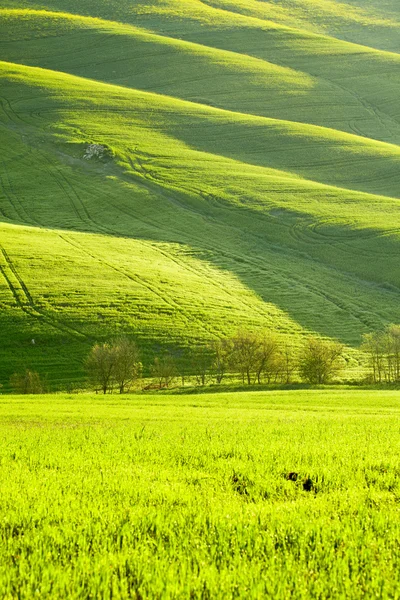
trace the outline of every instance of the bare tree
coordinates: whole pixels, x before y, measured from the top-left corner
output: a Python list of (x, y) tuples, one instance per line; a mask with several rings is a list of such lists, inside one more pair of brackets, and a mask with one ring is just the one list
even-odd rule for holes
[(159, 386), (160, 390), (163, 387), (169, 387), (176, 377), (177, 371), (175, 361), (173, 357), (169, 354), (163, 355), (165, 356), (155, 358), (152, 368), (152, 373)]
[(211, 378), (211, 371), (213, 359), (209, 349), (207, 346), (199, 346), (194, 349), (192, 355), (192, 370), (196, 381), (198, 386), (204, 386), (208, 383)]
[(382, 332), (376, 332), (372, 333), (366, 334), (363, 337), (363, 341), (362, 348), (369, 358), (369, 366), (371, 370), (374, 383), (375, 382), (381, 382), (385, 377), (385, 341)]
[(139, 359), (139, 351), (135, 342), (126, 337), (120, 337), (113, 342), (111, 348), (114, 352), (114, 361), (113, 378), (117, 385), (121, 394), (132, 386), (133, 382), (140, 378), (142, 370), (142, 365)]
[(303, 349), (302, 355), (299, 366), (300, 374), (304, 380), (314, 384), (321, 384), (328, 383), (343, 367), (342, 354), (343, 356), (343, 345), (337, 342), (321, 339), (323, 338), (309, 337)]
[(97, 344), (92, 347), (92, 348), (85, 362), (85, 367), (91, 382), (97, 390), (99, 387), (105, 395), (112, 386), (114, 381), (115, 368), (117, 355), (114, 347), (108, 343)]
[(281, 381), (286, 384), (290, 384), (292, 380), (294, 374), (298, 366), (298, 357), (295, 349), (286, 342), (280, 349), (279, 356), (279, 373)]
[(22, 373), (15, 373), (11, 376), (10, 381), (11, 386), (17, 393), (24, 394), (39, 394), (45, 392), (45, 387), (39, 375), (36, 371), (32, 371), (27, 369)]
[(267, 380), (269, 384), (274, 375), (276, 376), (279, 369), (278, 358), (279, 358), (278, 354), (279, 346), (276, 338), (268, 333), (263, 333), (258, 337), (259, 344), (257, 360), (256, 373), (258, 383), (261, 384), (261, 379), (264, 374)]
[(212, 341), (208, 346), (213, 358), (211, 368), (213, 374), (217, 383), (220, 384), (228, 372), (233, 348), (233, 341), (227, 338)]
[(180, 378), (182, 387), (184, 387), (187, 379), (190, 374), (191, 370), (191, 358), (186, 348), (180, 348), (175, 354), (174, 361), (175, 359), (176, 370), (177, 374)]
[(367, 334), (363, 336), (363, 340), (362, 349), (367, 353), (372, 376), (374, 382), (379, 383), (383, 381), (391, 382), (400, 380), (400, 325), (391, 324), (383, 330)]
[(260, 342), (259, 337), (256, 333), (242, 330), (235, 335), (232, 341), (233, 343), (233, 348), (231, 356), (231, 362), (232, 368), (241, 374), (243, 382), (247, 381), (249, 386), (252, 382), (252, 377), (256, 374), (260, 356)]
[(400, 381), (400, 325), (392, 324), (386, 328), (387, 335), (389, 339), (389, 344), (390, 358), (392, 377), (393, 381)]

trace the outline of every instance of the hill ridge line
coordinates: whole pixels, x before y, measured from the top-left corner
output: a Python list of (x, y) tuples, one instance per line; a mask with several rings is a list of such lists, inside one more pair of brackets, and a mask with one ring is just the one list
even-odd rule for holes
[[(136, 26), (136, 25), (122, 23), (115, 21), (101, 19), (97, 17), (90, 17), (78, 15), (71, 13), (60, 13), (52, 11), (29, 9), (27, 11), (19, 9), (0, 9), (0, 18), (3, 13), (21, 14), (26, 12), (44, 17), (48, 15), (53, 17), (60, 15), (65, 18), (82, 22), (99, 22), (99, 29), (108, 29), (111, 27), (116, 29), (121, 28), (125, 29), (134, 35), (153, 38), (162, 42), (188, 48), (201, 49), (202, 52), (224, 56), (231, 56), (240, 57), (244, 60), (249, 60), (255, 64), (265, 65), (270, 67), (279, 71), (285, 71), (289, 73), (298, 74), (315, 80), (316, 77), (300, 70), (244, 53), (228, 50), (191, 41), (160, 34), (152, 30)], [(124, 36), (124, 31), (116, 33)]]
[[(223, 115), (230, 115), (244, 122), (270, 125), (289, 126), (294, 129), (293, 134), (309, 135), (313, 133), (319, 133), (316, 138), (327, 137), (344, 143), (349, 142), (356, 142), (367, 151), (382, 148), (400, 158), (400, 147), (386, 142), (382, 142), (319, 126), (239, 113), (220, 108), (215, 108), (165, 95), (139, 90), (102, 82), (95, 80), (39, 67), (31, 67), (5, 61), (0, 61), (0, 71), (2, 64), (15, 69), (22, 75), (22, 82), (28, 85), (33, 82), (33, 87), (37, 85), (35, 77), (27, 82), (23, 77), (23, 73), (33, 73), (38, 71), (49, 74), (64, 81), (70, 79), (81, 82), (89, 82), (97, 86), (120, 90), (135, 97), (146, 96), (153, 98), (162, 99), (165, 103), (179, 106), (196, 108), (206, 114), (211, 112)], [(331, 189), (350, 191), (357, 193), (368, 194), (374, 198), (378, 197), (390, 199), (396, 201), (399, 197), (380, 193), (376, 194), (355, 188), (351, 186), (345, 187), (306, 177), (299, 173), (277, 168), (268, 164), (262, 165), (222, 154), (217, 152), (208, 152), (196, 147), (191, 147), (194, 151), (202, 153), (209, 157), (218, 157), (224, 160), (233, 160), (237, 164), (245, 165), (256, 169), (260, 169), (267, 175), (272, 171), (284, 179), (294, 179), (318, 186), (326, 186)], [(8, 78), (12, 81), (12, 76)], [(47, 85), (51, 89), (52, 85)], [(175, 135), (174, 139), (178, 139)]]
[(348, 141), (355, 140), (364, 145), (375, 145), (387, 148), (395, 151), (395, 153), (400, 155), (400, 149), (398, 145), (375, 139), (357, 135), (356, 134), (319, 125), (284, 119), (280, 119), (236, 111), (219, 107), (215, 107), (161, 93), (123, 86), (124, 85), (110, 83), (61, 71), (6, 61), (0, 60), (0, 66), (7, 65), (24, 70), (34, 71), (36, 70), (48, 73), (52, 73), (62, 78), (68, 78), (90, 82), (99, 86), (104, 86), (134, 94), (152, 96), (168, 102), (191, 106), (197, 109), (201, 109), (207, 112), (216, 112), (231, 115), (235, 115), (253, 121), (267, 122), (272, 123), (289, 125), (303, 129), (309, 129), (316, 132), (325, 132), (347, 139)]
[[(233, 15), (238, 15), (247, 18), (252, 18), (267, 22), (267, 23), (272, 21), (270, 19), (259, 16), (255, 16), (241, 12), (240, 10), (235, 11), (233, 7), (227, 8), (216, 7), (207, 3), (207, 0), (197, 0), (202, 4), (208, 8), (225, 11)], [(395, 25), (396, 27), (400, 27), (400, 21), (393, 21), (382, 16), (376, 15), (372, 13), (364, 13), (364, 15), (358, 14), (359, 17), (363, 16), (368, 19), (373, 19), (373, 22), (369, 21), (368, 25), (383, 26)], [(347, 42), (347, 40), (330, 35), (325, 36), (325, 34), (306, 29), (299, 27), (286, 26), (295, 30), (308, 32), (317, 35), (321, 35), (332, 38), (338, 41), (342, 41)], [(360, 7), (356, 6), (347, 5), (353, 16), (360, 11)], [(372, 46), (366, 46), (369, 48), (375, 49), (379, 51), (379, 49)], [(266, 6), (271, 4), (270, 0), (267, 0), (268, 4)], [(276, 24), (280, 26), (280, 23)]]
[[(271, 63), (260, 58), (244, 52), (237, 52), (220, 48), (168, 35), (163, 34), (154, 30), (141, 27), (128, 22), (105, 19), (101, 17), (84, 15), (77, 13), (73, 13), (54, 10), (24, 8), (21, 7), (17, 8), (0, 8), (0, 14), (30, 14), (56, 16), (63, 16), (71, 19), (93, 21), (99, 22), (105, 26), (122, 27), (131, 28), (137, 31), (163, 39), (217, 51), (230, 53), (235, 55), (244, 56), (284, 68), (291, 69), (277, 63)], [(243, 15), (239, 13), (234, 13), (225, 9), (216, 9), (204, 3), (207, 8), (240, 17), (241, 19), (259, 22), (265, 27), (282, 31), (299, 33), (310, 38), (324, 39), (333, 44), (349, 46), (358, 50), (366, 54), (373, 54), (386, 56), (400, 62), (400, 54), (393, 52), (358, 43), (340, 39), (333, 36), (309, 31), (301, 28), (292, 27), (271, 21)], [(294, 69), (292, 71), (301, 72)]]

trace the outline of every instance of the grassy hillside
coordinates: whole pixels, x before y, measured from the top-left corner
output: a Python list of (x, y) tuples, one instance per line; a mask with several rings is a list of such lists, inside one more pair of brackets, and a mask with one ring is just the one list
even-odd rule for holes
[[(0, 379), (7, 380), (12, 371), (29, 365), (47, 374), (53, 385), (80, 379), (82, 359), (92, 342), (123, 331), (136, 335), (148, 358), (161, 347), (184, 345), (234, 331), (239, 325), (270, 328), (298, 343), (310, 331), (333, 337), (357, 349), (363, 333), (400, 319), (399, 215), (400, 189), (400, 58), (394, 43), (400, 19), (395, 3), (364, 3), (314, 2), (195, 1), (121, 2), (53, 2), (0, 2), (0, 124), (2, 140), (0, 151), (0, 293), (2, 332)], [(101, 158), (87, 158), (93, 143), (105, 149)]]

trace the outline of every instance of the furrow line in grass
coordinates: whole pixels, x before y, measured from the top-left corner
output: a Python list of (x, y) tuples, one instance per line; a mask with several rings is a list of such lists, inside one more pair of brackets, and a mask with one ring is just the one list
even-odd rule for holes
[[(178, 302), (165, 293), (163, 294), (153, 285), (138, 275), (136, 274), (129, 273), (125, 270), (107, 261), (103, 258), (92, 252), (90, 252), (78, 242), (74, 242), (65, 234), (58, 233), (59, 237), (68, 244), (81, 251), (88, 256), (122, 276), (135, 283), (140, 285), (156, 296), (171, 308), (179, 312), (188, 324), (193, 319)], [(202, 321), (203, 326), (214, 338), (218, 333), (217, 328), (211, 329)]]
[(31, 307), (36, 309), (35, 304), (31, 295), (26, 285), (18, 273), (8, 254), (5, 249), (1, 246), (1, 251), (9, 268), (12, 272), (17, 280), (19, 284), (22, 289), (26, 299), (28, 303)]
[[(303, 135), (307, 133), (307, 125), (291, 121), (276, 119), (271, 119), (263, 117), (248, 117), (254, 119), (261, 122), (264, 120), (269, 123), (279, 123), (282, 125), (288, 124), (292, 126), (297, 125), (301, 127), (300, 131), (301, 131)], [(328, 184), (323, 181), (316, 179), (311, 178), (307, 180), (316, 183), (321, 183), (321, 185), (329, 185), (332, 187), (337, 187), (338, 189), (358, 191), (362, 191), (362, 188), (357, 190), (353, 186), (352, 182), (350, 180), (347, 187), (343, 187), (343, 184), (339, 185), (332, 184)], [(343, 133), (343, 142), (352, 142), (357, 140), (358, 143), (363, 143), (363, 148), (367, 142), (367, 150), (369, 147), (368, 141), (373, 142), (376, 140), (367, 140), (367, 138), (362, 138), (361, 140), (353, 134), (347, 133)], [(333, 132), (337, 133), (337, 131), (326, 127), (316, 126), (308, 126), (311, 128), (310, 133), (314, 134), (320, 132), (324, 133)], [(381, 147), (385, 147), (398, 154), (399, 146), (385, 142), (375, 141)], [(224, 109), (209, 109), (212, 110), (216, 110), (219, 112), (229, 114), (234, 117), (243, 116), (243, 114), (228, 110)], [(187, 102), (182, 100), (177, 100), (173, 98), (169, 98), (176, 102), (183, 105), (191, 104)], [(92, 81), (85, 78), (77, 78), (74, 76), (69, 75), (65, 75), (65, 77), (76, 79), (82, 79), (88, 82)], [(115, 87), (121, 89), (127, 89), (120, 86), (116, 86), (109, 84), (100, 84), (111, 88)], [(106, 230), (102, 225), (95, 224), (100, 231), (101, 229)], [(257, 166), (263, 167), (263, 165), (259, 165), (255, 163), (249, 162), (244, 164), (249, 164)], [(157, 96), (157, 94), (146, 92), (140, 92), (144, 94), (149, 94), (153, 96)], [(329, 164), (329, 162), (323, 161), (320, 165)], [(105, 110), (103, 111), (94, 110), (91, 112), (106, 112)], [(303, 148), (304, 144), (299, 144), (298, 147)], [(388, 197), (393, 197), (389, 194), (385, 194), (380, 192)], [(158, 94), (162, 99), (167, 97)], [(217, 156), (226, 156), (223, 154), (217, 154)], [(94, 222), (89, 214), (89, 219)], [(306, 180), (303, 175), (302, 179)], [(44, 69), (50, 73), (51, 71)], [(206, 108), (201, 105), (204, 110)], [(282, 174), (285, 172), (281, 170)], [(377, 180), (376, 176), (375, 178), (371, 178)], [(33, 69), (30, 66), (29, 69)], [(356, 140), (352, 140), (353, 137)], [(123, 112), (128, 112), (126, 111), (120, 111)]]
[[(376, 250), (374, 252), (352, 246), (349, 242), (349, 237), (347, 234), (345, 240), (337, 235), (330, 235), (319, 231), (318, 229), (331, 225), (334, 220), (325, 220), (319, 219), (318, 222), (313, 221), (303, 228), (305, 235), (302, 237), (298, 236), (299, 241), (306, 241), (304, 243), (325, 245), (329, 244), (336, 247), (342, 247), (350, 250), (354, 254), (373, 258), (379, 255), (389, 256), (398, 257), (398, 253), (394, 250), (392, 254), (385, 252), (383, 253)], [(383, 231), (358, 230), (350, 237), (355, 240), (365, 239), (369, 240), (386, 235), (400, 234), (400, 228), (396, 227)], [(296, 227), (295, 238), (300, 228), (293, 225), (292, 230)], [(307, 235), (309, 231), (311, 234)]]
[[(7, 120), (10, 122), (12, 122), (12, 121), (5, 107), (6, 101), (6, 99), (0, 96), (0, 107)], [(4, 126), (7, 124), (1, 119), (1, 124)]]
[[(10, 101), (5, 97), (1, 96), (0, 99), (1, 100), (3, 109), (7, 116), (9, 120), (13, 123), (16, 121), (19, 121), (25, 125), (27, 124), (15, 111), (12, 106)], [(8, 63), (11, 65), (14, 63)], [(4, 104), (6, 107), (8, 108), (4, 108)], [(11, 113), (12, 117), (11, 117), (9, 113)]]
[(2, 274), (17, 305), (21, 309), (26, 312), (23, 304), (18, 294), (16, 289), (13, 285), (11, 281), (6, 272), (5, 268), (1, 265), (0, 266), (0, 271)]
[[(229, 254), (225, 249), (212, 244), (207, 243), (206, 247), (217, 255), (222, 254), (237, 263), (239, 258), (241, 263), (255, 266), (259, 270), (266, 273), (267, 277), (274, 280), (277, 285), (281, 284), (282, 278), (288, 282), (295, 280), (300, 287), (304, 287), (309, 292), (318, 297), (323, 298), (336, 308), (343, 309), (340, 297), (325, 292), (314, 284), (306, 283), (303, 278), (296, 277), (292, 271), (285, 272), (280, 268), (279, 274), (270, 269), (266, 269), (264, 265), (259, 261), (244, 254), (237, 256), (231, 252)], [(352, 316), (365, 326), (370, 327), (371, 323), (362, 316), (358, 307), (353, 306), (353, 310), (351, 312)], [(142, 174), (146, 173), (148, 181), (160, 188), (164, 190), (164, 185), (150, 176), (143, 165), (141, 163)], [(241, 301), (247, 308), (260, 314), (265, 318), (265, 312), (252, 305), (249, 305)], [(198, 239), (200, 246), (204, 247), (204, 240)], [(311, 256), (307, 255), (310, 262), (317, 262)], [(172, 200), (168, 194), (161, 192), (167, 199)], [(208, 220), (213, 221), (218, 224), (216, 219), (208, 217)], [(137, 172), (129, 157), (127, 157), (132, 167)], [(181, 207), (181, 205), (175, 198), (173, 202)], [(379, 315), (380, 321), (385, 318)], [(241, 233), (241, 229), (235, 228)], [(330, 270), (329, 266), (323, 265)], [(228, 226), (232, 229), (232, 225)], [(188, 190), (183, 189), (184, 192)]]
[[(357, 92), (352, 89), (341, 84), (334, 80), (329, 79), (328, 81), (334, 86), (352, 95), (369, 113), (377, 119), (382, 128), (386, 130), (391, 135), (391, 130), (388, 125), (385, 121), (385, 119), (391, 121), (396, 127), (400, 127), (400, 123), (393, 117), (382, 111), (376, 107), (371, 103), (364, 98), (361, 97)], [(361, 136), (368, 139), (371, 139), (363, 133), (361, 133)]]
[[(14, 63), (5, 61), (0, 61), (10, 66), (19, 67), (24, 71), (30, 72), (34, 71), (45, 72), (52, 75), (65, 77), (66, 82), (77, 80), (84, 82), (88, 85), (93, 84), (106, 88), (110, 88), (110, 91), (116, 90), (128, 94), (142, 94), (173, 103), (180, 107), (187, 109), (191, 107), (199, 109), (229, 115), (232, 119), (245, 117), (252, 122), (279, 124), (293, 126), (297, 126), (302, 131), (306, 132), (307, 128), (313, 133), (323, 132), (336, 135), (340, 134), (349, 141), (353, 138), (362, 138), (357, 141), (363, 144), (367, 141), (373, 142), (383, 146), (391, 147), (397, 151), (399, 147), (396, 143), (383, 141), (368, 137), (364, 135), (360, 136), (344, 131), (335, 129), (327, 126), (310, 124), (305, 122), (251, 114), (221, 107), (214, 107), (157, 92), (128, 87), (120, 84), (108, 83), (91, 78), (62, 72), (47, 68), (27, 66), (23, 64)], [(340, 85), (334, 80), (327, 80), (330, 85), (337, 87), (355, 97), (362, 103), (361, 99), (356, 93), (349, 89)], [(53, 108), (43, 109), (39, 112), (31, 113), (45, 121), (43, 114), (56, 111)], [(106, 108), (97, 109), (92, 107), (91, 113), (110, 113)], [(116, 113), (126, 113), (131, 112), (131, 109), (123, 108), (125, 109), (112, 109)], [(365, 108), (372, 111), (376, 109), (370, 103), (366, 102)], [(400, 125), (395, 119), (384, 113), (384, 116), (393, 121), (396, 125)], [(303, 147), (300, 143), (298, 148)], [(18, 99), (13, 103), (18, 103)], [(16, 117), (22, 120), (20, 116)]]
[[(69, 199), (72, 209), (81, 222), (87, 222), (89, 225), (94, 226), (99, 229), (102, 229), (94, 223), (89, 214), (83, 202), (79, 197), (73, 187), (64, 175), (60, 167), (46, 155), (43, 152), (42, 155), (51, 167), (48, 172), (50, 172), (53, 178), (64, 192), (65, 196)], [(56, 172), (52, 173), (52, 168)], [(78, 205), (80, 209), (79, 211)]]
[[(36, 225), (40, 227), (41, 225), (29, 215), (20, 201), (17, 195), (15, 194), (11, 183), (6, 165), (4, 161), (2, 161), (3, 167), (3, 178), (0, 173), (0, 185), (3, 190), (4, 194), (11, 206), (17, 216), (17, 221), (18, 219), (21, 223), (25, 223)], [(5, 215), (5, 219), (11, 220), (11, 218)], [(5, 179), (8, 181), (6, 186)]]
[[(17, 221), (21, 221), (23, 223), (27, 222), (25, 220), (17, 210), (11, 199), (10, 195), (6, 189), (6, 187), (1, 174), (0, 172), (0, 189), (2, 189), (4, 195), (3, 197), (8, 200), (9, 203), (13, 209), (17, 217)], [(3, 207), (1, 207), (1, 213), (3, 217), (6, 221), (9, 221), (13, 219), (5, 214)]]
[[(39, 150), (39, 151), (43, 158), (52, 167), (47, 171), (49, 173), (68, 199), (75, 215), (79, 218), (80, 222), (85, 223), (95, 230), (101, 233), (115, 235), (114, 231), (97, 223), (91, 216), (84, 202), (72, 184), (62, 171), (61, 167), (45, 153)], [(34, 145), (33, 147), (38, 150)]]
[[(214, 223), (219, 226), (220, 224), (216, 218), (208, 216), (207, 219), (200, 211), (196, 211), (184, 205), (167, 193), (164, 185), (149, 175), (139, 158), (136, 156), (142, 175), (138, 175), (140, 178), (140, 184), (153, 191), (152, 185), (157, 186), (157, 192), (167, 199), (170, 202), (182, 209), (195, 214), (201, 218)], [(237, 300), (243, 307), (252, 312), (257, 314), (263, 318), (266, 316), (266, 312), (259, 308), (256, 303), (252, 304), (248, 303), (242, 299)], [(157, 248), (157, 251), (163, 254), (187, 270), (191, 269), (185, 264), (179, 263), (178, 259), (174, 258)], [(211, 281), (214, 287), (221, 289), (230, 296), (232, 295), (229, 289), (215, 281)], [(204, 247), (204, 240), (200, 238), (196, 238), (192, 235), (190, 240), (198, 242), (199, 247)], [(206, 246), (209, 249), (218, 254), (223, 248)], [(138, 173), (130, 157), (127, 158), (132, 168)], [(150, 182), (150, 186), (144, 183), (143, 177)], [(182, 232), (175, 230), (178, 236), (182, 237)], [(202, 194), (197, 190), (194, 192), (200, 195)], [(199, 272), (193, 269), (194, 274)], [(150, 226), (155, 226), (152, 221)], [(168, 231), (173, 231), (170, 227)], [(183, 189), (184, 192), (188, 190)], [(236, 259), (240, 257), (238, 255)]]
[(14, 297), (17, 304), (25, 313), (34, 318), (44, 322), (54, 328), (65, 333), (81, 338), (86, 338), (87, 336), (79, 331), (65, 324), (61, 324), (55, 319), (47, 315), (40, 309), (36, 305), (28, 288), (15, 267), (4, 247), (0, 246), (1, 252), (5, 260), (6, 264), (18, 283), (22, 293), (22, 300), (16, 288), (7, 274), (4, 267), (0, 265), (1, 271)]

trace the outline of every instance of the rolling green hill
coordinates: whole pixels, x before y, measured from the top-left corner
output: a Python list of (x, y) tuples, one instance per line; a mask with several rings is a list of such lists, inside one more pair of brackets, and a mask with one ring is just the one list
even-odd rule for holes
[[(400, 212), (400, 58), (399, 53), (400, 11), (393, 0), (361, 2), (221, 0), (96, 1), (51, 0), (42, 2), (0, 1), (0, 311), (2, 338), (0, 349), (0, 380), (6, 382), (12, 372), (27, 365), (47, 374), (52, 386), (82, 378), (82, 359), (93, 341), (128, 331), (140, 341), (146, 359), (163, 347), (182, 346), (234, 331), (240, 326), (269, 328), (297, 343), (310, 331), (346, 342), (350, 364), (355, 365), (362, 334), (400, 319)], [(90, 156), (92, 144), (100, 145), (100, 156)]]

